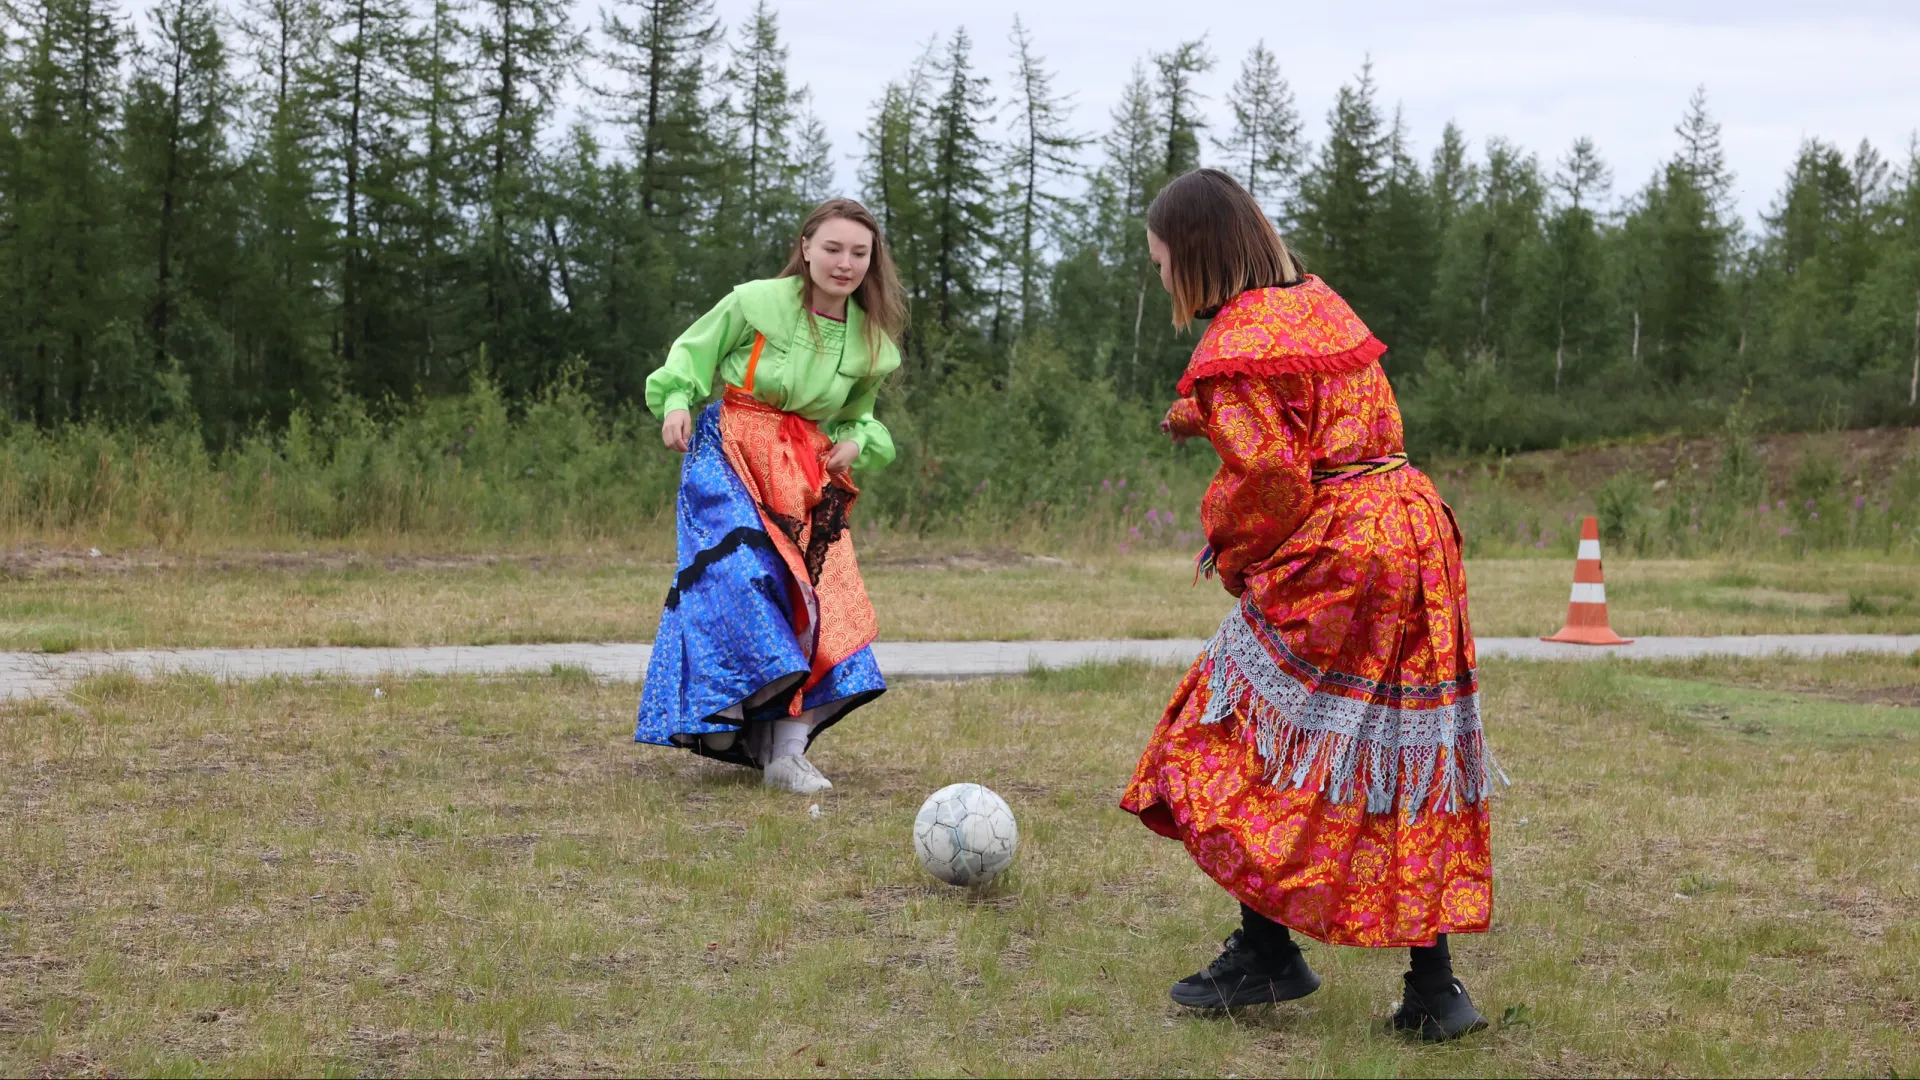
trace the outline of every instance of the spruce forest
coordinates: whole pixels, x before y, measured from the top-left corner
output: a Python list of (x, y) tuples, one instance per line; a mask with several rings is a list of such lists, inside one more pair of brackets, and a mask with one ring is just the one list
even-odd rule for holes
[[(1203, 37), (1138, 58), (1110, 115), (1085, 115), (1023, 26), (952, 30), (875, 92), (859, 148), (833, 147), (788, 68), (776, 9), (765, 1), (740, 25), (722, 25), (709, 0), (621, 0), (583, 26), (564, 0), (169, 0), (136, 17), (108, 0), (11, 0), (0, 12), (0, 396), (16, 490), (51, 485), (63, 439), (208, 461), (338, 455), (385, 440), (397, 484), (446, 458), (479, 455), (476, 415), (501, 439), (532, 437), (550, 461), (563, 439), (523, 435), (566, 414), (573, 443), (611, 446), (605, 466), (661, 500), (671, 486), (640, 388), (676, 334), (736, 282), (777, 271), (804, 212), (830, 194), (859, 196), (882, 220), (912, 300), (906, 367), (880, 403), (903, 454), (875, 495), (896, 517), (955, 512), (989, 498), (1034, 507), (1130, 468), (1182, 467), (1151, 430), (1195, 338), (1174, 332), (1142, 239), (1144, 207), (1166, 179), (1203, 163), (1228, 170), (1257, 195), (1308, 266), (1344, 293), (1383, 340), (1416, 454), (1526, 450), (1650, 433), (1715, 431), (1733, 411), (1770, 430), (1915, 425), (1920, 411), (1920, 143), (1892, 149), (1805, 141), (1756, 229), (1738, 217), (1707, 90), (1675, 110), (1671, 158), (1651, 176), (1616, 177), (1591, 140), (1539, 149), (1451, 126), (1417, 139), (1361, 67), (1322, 123), (1299, 114), (1282, 57), (1262, 43), (1234, 56)], [(1232, 66), (1231, 90), (1208, 101), (1199, 85), (1219, 64)]]

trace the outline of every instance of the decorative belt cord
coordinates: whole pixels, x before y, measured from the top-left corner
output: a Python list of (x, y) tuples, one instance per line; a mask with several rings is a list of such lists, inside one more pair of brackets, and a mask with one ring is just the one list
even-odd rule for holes
[(1311, 476), (1312, 482), (1316, 484), (1387, 474), (1409, 466), (1408, 456), (1404, 453), (1395, 453), (1376, 458), (1357, 461), (1335, 466), (1313, 469)]

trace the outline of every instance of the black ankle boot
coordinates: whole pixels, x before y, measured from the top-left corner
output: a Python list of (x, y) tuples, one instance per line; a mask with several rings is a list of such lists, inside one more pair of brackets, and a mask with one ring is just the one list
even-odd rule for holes
[(1320, 979), (1309, 967), (1297, 946), (1263, 952), (1247, 945), (1243, 931), (1237, 929), (1226, 941), (1222, 954), (1204, 970), (1174, 984), (1169, 994), (1176, 1003), (1192, 1008), (1216, 1010), (1297, 999), (1312, 993), (1320, 986)]
[(1391, 1028), (1400, 1031), (1418, 1031), (1423, 1041), (1434, 1042), (1448, 1041), (1487, 1028), (1488, 1021), (1474, 1006), (1463, 984), (1449, 973), (1441, 977), (1423, 977), (1409, 973), (1404, 978), (1403, 1000), (1392, 1019)]

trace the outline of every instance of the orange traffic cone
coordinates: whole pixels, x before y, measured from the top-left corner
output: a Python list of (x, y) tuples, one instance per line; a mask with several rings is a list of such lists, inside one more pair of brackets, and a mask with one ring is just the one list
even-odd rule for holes
[(1598, 530), (1597, 518), (1588, 515), (1583, 521), (1571, 595), (1567, 623), (1557, 634), (1541, 639), (1545, 641), (1591, 645), (1622, 645), (1631, 643), (1631, 639), (1622, 639), (1610, 629), (1607, 613)]

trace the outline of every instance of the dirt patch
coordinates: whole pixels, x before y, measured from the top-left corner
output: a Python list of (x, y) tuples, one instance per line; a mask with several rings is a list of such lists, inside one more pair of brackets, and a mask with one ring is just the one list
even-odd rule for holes
[(1858, 704), (1920, 709), (1920, 684), (1872, 688), (1855, 688), (1851, 689), (1829, 688), (1817, 691), (1817, 696), (1830, 700)]
[(1796, 611), (1823, 612), (1837, 608), (1844, 611), (1849, 599), (1844, 595), (1807, 592), (1797, 592), (1761, 586), (1742, 588), (1721, 588), (1709, 590), (1708, 597), (1716, 602)]
[(223, 573), (241, 571), (284, 573), (378, 569), (390, 571), (451, 570), (507, 566), (537, 571), (613, 565), (655, 565), (655, 560), (614, 553), (599, 556), (591, 552), (561, 555), (477, 553), (467, 554), (389, 554), (354, 552), (286, 552), (238, 551), (207, 555), (186, 555), (145, 549), (117, 552), (88, 549), (34, 548), (0, 552), (0, 580), (55, 576), (110, 575), (167, 572)]
[(1898, 916), (1896, 908), (1870, 889), (1854, 888), (1849, 890), (1828, 892), (1819, 897), (1824, 907), (1840, 916), (1850, 931), (1859, 937), (1876, 940), (1880, 939)]
[(1064, 570), (1086, 568), (1069, 560), (1051, 556), (1028, 554), (1007, 549), (987, 549), (938, 553), (882, 554), (863, 557), (861, 561), (868, 569), (884, 569), (985, 572), (998, 570), (1033, 568)]
[[(58, 576), (254, 572), (274, 573), (333, 572), (378, 569), (390, 571), (463, 570), (507, 566), (534, 571), (601, 567), (610, 565), (666, 566), (660, 559), (628, 552), (546, 554), (534, 553), (421, 553), (405, 554), (346, 551), (230, 551), (213, 554), (184, 554), (148, 549), (117, 551), (97, 549), (25, 548), (0, 552), (0, 580)], [(1013, 569), (1033, 569), (1089, 571), (1093, 568), (1064, 558), (997, 548), (951, 551), (882, 552), (862, 555), (862, 566), (871, 569), (923, 571), (991, 572)]]
[[(1506, 477), (1523, 490), (1539, 490), (1563, 481), (1577, 491), (1595, 491), (1611, 476), (1633, 470), (1653, 480), (1671, 480), (1688, 473), (1703, 481), (1709, 480), (1720, 459), (1721, 445), (1715, 438), (1671, 438), (1662, 440), (1561, 451), (1537, 451), (1515, 455), (1507, 461)], [(1862, 479), (1866, 487), (1873, 487), (1911, 453), (1920, 452), (1920, 429), (1880, 428), (1829, 433), (1764, 435), (1757, 438), (1759, 454), (1766, 468), (1772, 490), (1786, 490), (1795, 469), (1809, 451), (1839, 459), (1843, 484)], [(1440, 473), (1459, 462), (1442, 463)]]
[(51, 1056), (27, 1071), (25, 1075), (31, 1078), (52, 1077), (100, 1076), (111, 1074), (102, 1061), (83, 1051), (72, 1051)]

